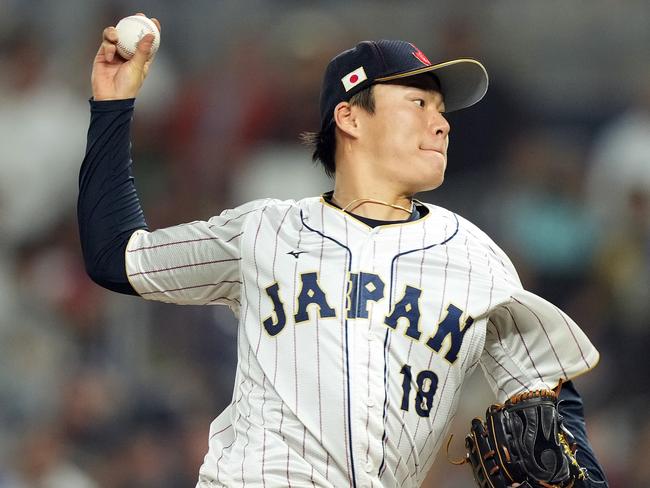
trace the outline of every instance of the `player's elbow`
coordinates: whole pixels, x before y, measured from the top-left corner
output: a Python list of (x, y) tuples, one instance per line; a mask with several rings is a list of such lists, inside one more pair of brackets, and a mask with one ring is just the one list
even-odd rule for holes
[(103, 288), (119, 293), (133, 295), (138, 295), (126, 277), (126, 275), (122, 276), (114, 276), (102, 269), (90, 268), (86, 267), (86, 271), (91, 280)]
[(83, 250), (85, 269), (87, 274), (93, 282), (106, 289), (124, 294), (137, 295), (137, 293), (129, 282), (125, 268), (124, 249), (120, 249), (107, 253), (92, 253), (85, 249)]

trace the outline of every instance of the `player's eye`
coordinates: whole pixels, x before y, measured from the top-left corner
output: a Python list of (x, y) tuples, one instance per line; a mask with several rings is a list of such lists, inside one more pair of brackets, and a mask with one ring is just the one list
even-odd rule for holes
[(418, 105), (421, 107), (424, 107), (425, 105), (425, 101), (422, 99), (414, 99), (413, 101)]

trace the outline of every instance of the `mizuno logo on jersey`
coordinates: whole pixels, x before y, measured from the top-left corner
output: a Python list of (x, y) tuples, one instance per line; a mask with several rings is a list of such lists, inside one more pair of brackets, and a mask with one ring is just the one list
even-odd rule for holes
[(302, 251), (298, 250), (299, 251), (290, 251), (285, 254), (291, 255), (295, 258), (298, 259), (300, 254), (306, 253), (306, 251)]
[[(434, 333), (429, 336), (423, 336), (420, 326), (421, 318), (421, 302), (422, 290), (416, 287), (407, 285), (401, 297), (397, 299), (384, 319), (383, 324), (396, 331), (398, 327), (405, 327), (404, 335), (415, 341), (423, 341), (426, 346), (437, 353), (442, 354), (444, 348), (444, 358), (452, 364), (456, 361), (466, 333), (475, 321), (454, 304), (449, 304)], [(326, 291), (322, 289), (316, 272), (307, 272), (300, 275), (300, 290), (297, 297), (284, 297), (294, 299), (296, 304), (293, 320), (295, 324), (309, 321), (316, 313), (320, 319), (337, 318), (337, 312), (329, 303)], [(369, 315), (368, 307), (370, 302), (378, 302), (384, 298), (385, 284), (377, 274), (360, 272), (362, 273), (350, 273), (347, 294), (347, 308), (344, 312), (347, 319), (366, 319)], [(282, 299), (280, 285), (276, 282), (265, 288), (266, 293), (271, 301), (273, 308), (272, 314), (261, 322), (270, 337), (278, 334), (286, 327), (287, 319), (284, 303), (289, 301)], [(292, 251), (286, 254), (294, 255), (297, 251)]]

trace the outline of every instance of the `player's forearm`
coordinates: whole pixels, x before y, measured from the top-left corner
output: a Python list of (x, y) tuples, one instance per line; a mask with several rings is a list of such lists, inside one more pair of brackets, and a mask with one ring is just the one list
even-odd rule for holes
[(90, 277), (103, 287), (126, 294), (136, 294), (126, 276), (124, 252), (131, 234), (138, 229), (146, 228), (146, 223), (133, 180), (130, 153), (130, 128), (134, 99), (98, 102), (91, 101), (91, 120), (88, 133), (86, 153), (80, 171), (79, 179), (78, 220), (81, 243), (86, 269)]
[(578, 450), (576, 454), (577, 461), (580, 465), (588, 470), (591, 482), (578, 481), (575, 486), (577, 488), (590, 488), (594, 487), (603, 488), (607, 488), (608, 486), (604, 472), (597, 459), (589, 442), (586, 431), (582, 399), (572, 382), (570, 381), (563, 385), (560, 393), (558, 407), (559, 413), (563, 416), (563, 421), (567, 428), (574, 436), (578, 445)]

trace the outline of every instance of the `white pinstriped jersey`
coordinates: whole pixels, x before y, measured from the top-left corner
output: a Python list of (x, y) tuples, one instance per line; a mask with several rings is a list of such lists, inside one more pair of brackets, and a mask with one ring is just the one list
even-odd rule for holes
[(205, 222), (195, 222), (152, 232), (136, 231), (127, 247), (127, 272), (134, 287), (145, 298), (183, 304), (226, 304), (239, 316), (238, 363), (232, 404), (211, 424), (208, 453), (200, 472), (199, 486), (332, 487), (420, 486), (443, 440), (449, 421), (455, 412), (463, 379), (480, 363), (500, 402), (523, 390), (555, 386), (560, 378), (569, 379), (595, 366), (599, 355), (579, 327), (555, 306), (524, 290), (507, 256), (478, 228), (451, 212), (428, 204), (429, 214), (414, 222), (371, 228), (317, 197), (296, 201), (259, 200), (225, 212)]

